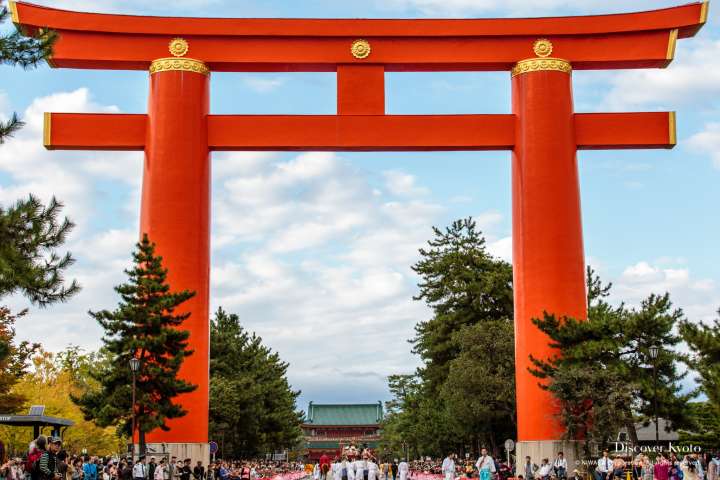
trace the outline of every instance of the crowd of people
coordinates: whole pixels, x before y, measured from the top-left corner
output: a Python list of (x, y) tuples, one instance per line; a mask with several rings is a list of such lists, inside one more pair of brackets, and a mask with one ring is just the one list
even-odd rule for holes
[(347, 449), (333, 459), (324, 456), (309, 470), (304, 463), (263, 460), (251, 460), (232, 462), (218, 460), (205, 467), (200, 460), (193, 465), (190, 459), (179, 460), (175, 457), (140, 456), (136, 462), (131, 458), (83, 456), (73, 455), (63, 450), (61, 438), (40, 436), (32, 442), (25, 458), (12, 458), (0, 467), (0, 480), (263, 480), (282, 476), (284, 480), (298, 480), (311, 475), (314, 480), (429, 480), (428, 475), (439, 480), (456, 480), (463, 477), (484, 480), (558, 480), (610, 480), (720, 480), (720, 453), (691, 454), (661, 453), (654, 458), (642, 453), (634, 457), (611, 455), (607, 450), (588, 468), (570, 470), (562, 451), (552, 460), (543, 457), (538, 464), (529, 456), (513, 467), (495, 459), (483, 448), (478, 459), (460, 459), (454, 454), (449, 454), (441, 461), (426, 459), (409, 462), (403, 459), (378, 459), (370, 449), (354, 450)]
[(270, 478), (280, 475), (285, 475), (296, 472), (303, 472), (305, 467), (303, 463), (297, 462), (287, 462), (264, 460), (248, 460), (235, 462), (219, 461), (214, 463), (211, 468), (211, 473), (214, 479), (225, 480), (254, 480)]

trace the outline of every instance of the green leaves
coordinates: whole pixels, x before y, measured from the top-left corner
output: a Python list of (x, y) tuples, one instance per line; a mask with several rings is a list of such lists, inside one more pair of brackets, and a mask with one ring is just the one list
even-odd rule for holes
[(472, 218), (456, 220), (444, 230), (433, 228), (434, 236), (420, 252), (422, 258), (412, 267), (420, 277), (420, 294), (414, 299), (424, 301), (433, 311), (432, 319), (416, 324), (413, 352), (420, 355), (423, 365), (414, 376), (390, 376), (389, 385), (393, 399), (386, 404), (388, 413), (383, 428), (383, 448), (403, 455), (403, 442), (408, 445), (411, 455), (442, 457), (450, 451), (464, 450), (469, 447), (476, 451), (479, 443), (496, 445), (500, 436), (513, 436), (515, 429), (514, 356), (512, 277), (511, 265), (490, 255), (486, 250), (485, 241)]
[[(681, 310), (673, 308), (669, 295), (651, 295), (641, 302), (640, 308), (628, 308), (623, 304), (613, 308), (606, 300), (610, 293), (611, 285), (604, 285), (589, 267), (587, 272), (588, 294), (588, 320), (560, 317), (547, 313), (540, 319), (533, 319), (533, 323), (549, 337), (552, 346), (559, 350), (556, 357), (549, 359), (531, 358), (534, 366), (531, 371), (562, 404), (562, 419), (566, 429), (566, 439), (585, 439), (587, 446), (592, 440), (602, 445), (623, 426), (628, 427), (631, 439), (635, 436), (634, 423), (654, 418), (654, 403), (657, 399), (659, 416), (671, 421), (675, 428), (687, 425), (686, 405), (691, 395), (682, 395), (679, 382), (685, 374), (679, 374), (677, 364), (685, 358), (673, 348), (681, 341), (674, 328), (684, 318)], [(651, 359), (649, 352), (650, 346), (659, 346), (660, 352), (656, 360)], [(657, 392), (653, 380), (653, 368), (656, 368), (658, 377)]]
[(123, 433), (130, 435), (132, 404), (132, 374), (128, 365), (131, 358), (138, 358), (141, 363), (141, 369), (137, 377), (137, 416), (142, 432), (148, 432), (157, 428), (167, 429), (165, 420), (184, 416), (187, 412), (173, 400), (178, 395), (195, 390), (196, 386), (177, 377), (184, 359), (193, 353), (188, 344), (189, 332), (181, 328), (189, 313), (176, 314), (176, 310), (186, 301), (194, 296), (194, 292), (187, 291), (171, 292), (167, 280), (167, 270), (162, 265), (162, 258), (155, 254), (155, 246), (145, 234), (133, 254), (134, 266), (125, 272), (128, 276), (128, 282), (115, 288), (122, 300), (114, 311), (89, 312), (106, 331), (103, 339), (104, 351), (112, 360), (91, 372), (92, 377), (101, 387), (76, 399), (87, 419), (93, 419), (99, 426), (118, 425)]
[(210, 368), (210, 436), (217, 441), (223, 440), (224, 455), (236, 458), (245, 458), (270, 451), (294, 446), (300, 441), (302, 434), (300, 427), (304, 414), (295, 410), (295, 401), (301, 392), (292, 390), (287, 380), (288, 364), (282, 361), (278, 354), (262, 344), (261, 338), (244, 330), (237, 315), (227, 313), (220, 307), (211, 323)]
[(59, 254), (56, 249), (63, 245), (74, 224), (66, 218), (59, 222), (58, 217), (63, 205), (53, 198), (46, 208), (35, 196), (31, 195), (25, 200), (20, 200), (14, 205), (7, 209), (0, 208), (0, 297), (19, 291), (33, 303), (41, 307), (57, 302), (66, 301), (80, 290), (79, 284), (74, 280), (67, 286), (64, 277), (64, 271), (75, 262), (70, 253)]

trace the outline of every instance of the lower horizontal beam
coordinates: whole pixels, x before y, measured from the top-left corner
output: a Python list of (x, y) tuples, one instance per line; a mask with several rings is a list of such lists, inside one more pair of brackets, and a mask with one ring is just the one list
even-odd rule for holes
[(576, 142), (579, 149), (587, 150), (600, 149), (652, 149), (673, 148), (676, 143), (676, 133), (675, 112), (640, 112), (636, 113), (587, 113), (575, 115)]
[(214, 115), (209, 117), (209, 142), (211, 150), (314, 150), (361, 151), (510, 150), (514, 143), (514, 116), (500, 115), (262, 115)]
[(147, 114), (97, 114), (75, 113), (45, 113), (44, 126), (44, 145), (48, 150), (143, 150), (145, 145)]
[[(217, 151), (244, 150), (288, 151), (326, 150), (337, 151), (438, 151), (461, 150), (511, 150), (514, 146), (514, 116), (509, 114), (487, 115), (209, 115), (208, 120), (209, 149)], [(46, 113), (44, 139), (46, 148), (68, 150), (144, 150), (148, 116), (146, 114), (110, 114)], [(584, 113), (575, 115), (576, 138), (578, 149), (614, 149), (671, 148), (676, 144), (674, 112), (652, 112), (648, 113)]]

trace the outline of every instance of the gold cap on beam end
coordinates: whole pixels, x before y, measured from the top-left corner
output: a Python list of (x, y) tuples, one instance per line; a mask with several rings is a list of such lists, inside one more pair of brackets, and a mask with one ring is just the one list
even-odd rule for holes
[(44, 112), (43, 125), (43, 143), (45, 148), (49, 150), (53, 149), (51, 141), (51, 131), (52, 113), (48, 112)]
[(701, 7), (699, 23), (701, 24), (705, 24), (707, 22), (709, 10), (709, 6), (710, 0), (706, 0), (702, 3)]
[(676, 111), (669, 112), (669, 143), (671, 148), (677, 144), (677, 138), (676, 117), (676, 113)]

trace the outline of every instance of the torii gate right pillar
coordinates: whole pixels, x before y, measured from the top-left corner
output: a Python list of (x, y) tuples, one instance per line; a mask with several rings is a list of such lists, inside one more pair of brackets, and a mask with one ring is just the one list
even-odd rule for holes
[(561, 442), (563, 427), (557, 415), (559, 409), (555, 399), (538, 385), (539, 380), (527, 370), (532, 365), (528, 356), (544, 359), (557, 354), (548, 344), (549, 339), (532, 324), (532, 318), (541, 318), (544, 311), (558, 315), (585, 319), (587, 314), (580, 198), (576, 152), (577, 148), (573, 107), (570, 63), (560, 59), (538, 58), (520, 62), (513, 71), (512, 86), (513, 112), (516, 118), (516, 135), (512, 159), (513, 245), (516, 383), (518, 435), (517, 463), (524, 466), (524, 456), (529, 455), (537, 464), (543, 458), (553, 458), (559, 450), (563, 450), (571, 463), (574, 459), (573, 450)]

